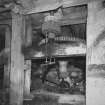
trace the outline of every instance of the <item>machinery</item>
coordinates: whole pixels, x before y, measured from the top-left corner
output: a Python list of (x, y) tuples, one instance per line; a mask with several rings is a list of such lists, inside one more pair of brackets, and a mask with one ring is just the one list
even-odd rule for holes
[[(33, 43), (37, 42), (36, 43), (38, 44), (33, 44), (33, 53), (31, 53), (31, 57), (29, 57), (32, 61), (32, 79), (31, 90), (38, 90), (43, 89), (47, 91), (59, 93), (78, 94), (85, 94), (85, 74), (86, 70), (85, 65), (86, 60), (85, 56), (86, 52), (86, 40), (84, 36), (82, 37), (78, 35), (81, 31), (79, 28), (83, 29), (84, 26), (85, 28), (84, 24), (79, 26), (77, 25), (73, 26), (75, 27), (73, 28), (78, 30), (73, 30), (79, 32), (74, 34), (74, 33), (72, 29), (71, 26), (66, 26), (62, 27), (59, 20), (62, 18), (62, 13), (60, 8), (58, 11), (50, 11), (47, 16), (44, 17), (41, 28), (41, 40), (38, 41), (39, 34), (37, 35), (36, 33), (35, 39), (37, 40), (33, 40)], [(68, 31), (66, 30), (70, 30), (70, 32)], [(29, 51), (24, 51), (27, 52)], [(63, 29), (64, 27), (64, 31)]]
[[(39, 58), (40, 63), (37, 58), (36, 62), (33, 60), (34, 61), (33, 65), (37, 65), (35, 69), (33, 66), (34, 72), (35, 73), (31, 73), (35, 76), (33, 77), (38, 77), (41, 81), (42, 86), (43, 84), (43, 89), (54, 92), (63, 93), (67, 92), (65, 93), (75, 94), (73, 93), (85, 94), (85, 60), (86, 47), (85, 40), (81, 39), (77, 37), (68, 35), (64, 36), (65, 35), (60, 34), (60, 26), (56, 24), (55, 23), (55, 21), (51, 20), (48, 20), (46, 24), (42, 25), (42, 31), (45, 36), (45, 39), (38, 45), (40, 45), (42, 50), (40, 51), (42, 55), (38, 56), (38, 54), (35, 54), (34, 57)], [(54, 16), (50, 16), (51, 19), (53, 18), (54, 20)], [(54, 24), (55, 24), (55, 30), (54, 32)], [(52, 25), (51, 27), (51, 23), (53, 23)], [(37, 62), (39, 63), (35, 63)], [(75, 57), (76, 56), (78, 57)], [(38, 68), (37, 66), (38, 65)]]
[[(78, 59), (72, 58), (72, 59), (68, 57), (69, 58), (56, 58), (52, 59), (51, 63), (47, 64), (48, 65), (44, 64), (43, 65), (44, 59), (43, 61), (39, 60), (40, 64), (40, 67), (36, 62), (36, 72), (35, 69), (33, 74), (34, 76), (38, 81), (40, 78), (41, 82), (40, 83), (42, 84), (43, 88), (44, 89), (51, 92), (61, 93), (78, 94), (85, 94), (85, 57), (82, 57), (81, 61), (79, 57), (78, 58)], [(73, 60), (74, 59), (74, 62), (70, 62)], [(82, 68), (80, 67), (78, 66), (82, 66)], [(35, 65), (35, 60), (34, 63)]]

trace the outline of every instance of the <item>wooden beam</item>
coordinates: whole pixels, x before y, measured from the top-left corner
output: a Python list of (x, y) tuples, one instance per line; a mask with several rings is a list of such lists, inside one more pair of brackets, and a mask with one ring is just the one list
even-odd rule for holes
[(45, 12), (58, 9), (58, 8), (62, 6), (62, 4), (60, 3), (56, 3), (52, 5), (51, 4), (43, 6), (38, 6), (34, 8), (33, 8), (30, 10), (23, 10), (22, 13), (23, 14), (25, 15), (37, 13)]
[[(24, 10), (21, 11), (21, 13), (25, 15), (29, 14), (33, 14), (38, 13), (45, 12), (53, 10), (55, 10), (61, 7), (66, 8), (74, 6), (82, 5), (86, 5), (90, 2), (95, 1), (99, 1), (97, 0), (64, 0), (61, 2), (57, 2), (53, 4), (48, 4), (43, 6), (43, 4), (39, 6), (34, 7), (30, 9)], [(101, 2), (105, 0), (100, 0)]]
[(24, 34), (23, 31), (24, 33), (23, 28), (24, 28), (23, 25), (23, 21), (24, 17), (22, 15), (16, 14), (13, 13), (12, 16), (12, 32), (11, 47), (11, 64), (10, 79), (10, 105), (23, 105), (23, 96), (24, 80), (24, 57), (21, 50), (22, 44), (22, 35)]

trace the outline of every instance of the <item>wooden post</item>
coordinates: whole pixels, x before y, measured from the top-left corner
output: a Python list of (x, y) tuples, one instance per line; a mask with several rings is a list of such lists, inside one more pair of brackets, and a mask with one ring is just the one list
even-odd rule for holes
[[(25, 63), (24, 77), (24, 84), (25, 82), (24, 87), (24, 98), (26, 99), (29, 98), (27, 99), (31, 98), (30, 95), (31, 97), (30, 92), (31, 78), (31, 60), (26, 60)], [(31, 20), (30, 16), (26, 16), (25, 18), (26, 18), (25, 24), (26, 24), (25, 28), (26, 26), (26, 32), (24, 33), (26, 33), (24, 38), (25, 40), (25, 47), (31, 46), (32, 42), (32, 27)]]
[(12, 32), (11, 47), (11, 64), (10, 79), (10, 105), (23, 105), (23, 96), (24, 80), (24, 57), (21, 50), (22, 44), (22, 35), (24, 34), (23, 31), (24, 33), (23, 28), (24, 28), (23, 21), (24, 17), (21, 15), (13, 13), (12, 16)]
[(105, 77), (104, 79), (105, 71), (105, 39), (105, 10), (102, 6), (102, 2), (100, 1), (93, 1), (88, 3), (88, 10), (87, 27), (87, 62), (86, 79), (86, 105), (104, 105), (105, 101)]
[(26, 60), (25, 63), (24, 77), (24, 95), (25, 99), (27, 98), (31, 98), (28, 96), (30, 96), (30, 92), (31, 78), (31, 60)]
[[(8, 51), (7, 57), (8, 59), (6, 60), (8, 60), (6, 64), (4, 66), (4, 88), (8, 89), (9, 88), (10, 78), (10, 52), (9, 53)], [(6, 27), (5, 34), (5, 49), (9, 49), (9, 51), (10, 51), (11, 41), (11, 31), (10, 27)]]

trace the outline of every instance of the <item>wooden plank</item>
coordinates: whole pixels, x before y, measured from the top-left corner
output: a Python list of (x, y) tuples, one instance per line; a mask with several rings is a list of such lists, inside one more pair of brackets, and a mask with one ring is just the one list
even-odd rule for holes
[(25, 18), (21, 15), (15, 14), (13, 12), (12, 17), (12, 32), (11, 47), (11, 64), (10, 79), (10, 105), (23, 105), (23, 95), (24, 79), (24, 57), (21, 50), (22, 43), (22, 39), (21, 37), (23, 34), (23, 18)]

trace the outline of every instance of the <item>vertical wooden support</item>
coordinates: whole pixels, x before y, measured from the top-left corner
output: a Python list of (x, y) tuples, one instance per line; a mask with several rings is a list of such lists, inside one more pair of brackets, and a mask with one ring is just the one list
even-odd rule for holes
[(23, 31), (24, 33), (23, 28), (24, 28), (23, 25), (23, 21), (24, 17), (22, 15), (16, 14), (13, 13), (12, 16), (12, 32), (11, 47), (11, 64), (10, 79), (10, 105), (23, 105), (23, 96), (24, 80), (24, 57), (21, 50), (22, 44), (22, 35), (24, 34)]
[[(8, 59), (6, 60), (8, 60), (6, 64), (4, 66), (4, 88), (9, 88), (10, 78), (10, 52), (9, 53), (8, 51), (7, 57)], [(7, 28), (6, 26), (5, 33), (5, 49), (8, 49), (10, 51), (11, 41), (11, 30), (9, 26)]]
[(105, 14), (105, 10), (102, 6), (102, 2), (100, 1), (93, 1), (89, 3), (88, 4), (88, 10), (87, 27), (87, 63), (86, 80), (86, 105), (104, 105), (105, 103), (105, 77), (104, 79), (105, 71), (105, 47), (104, 49), (105, 43)]
[[(103, 38), (104, 35), (102, 35), (105, 29), (105, 21), (104, 23), (105, 19), (104, 16), (105, 9), (103, 9), (102, 4), (102, 2), (100, 1), (95, 1), (88, 3), (88, 11), (87, 26), (87, 47), (88, 51), (87, 49), (88, 53), (87, 52), (88, 56), (88, 64), (102, 64), (103, 62), (103, 58), (105, 62), (105, 58), (103, 56), (103, 52), (105, 51), (100, 51), (104, 49), (101, 48), (100, 50), (98, 49), (102, 46), (99, 46), (100, 41), (103, 40), (104, 36)], [(97, 56), (98, 55), (100, 56)]]
[(25, 98), (29, 98), (30, 94), (30, 90), (31, 80), (31, 60), (27, 60), (25, 61), (25, 65), (24, 78), (24, 94)]
[[(25, 69), (24, 74), (25, 72), (24, 77), (24, 84), (25, 82), (24, 87), (24, 93), (25, 99), (29, 98), (27, 99), (32, 98), (30, 96), (30, 92), (31, 78), (31, 60), (26, 60), (25, 63)], [(26, 16), (25, 19), (26, 17), (26, 23), (25, 21), (26, 27), (25, 25), (26, 29), (26, 33), (25, 31), (26, 35), (25, 33), (25, 39), (24, 37), (25, 41), (25, 47), (31, 46), (32, 42), (32, 27), (31, 20), (30, 16)]]

